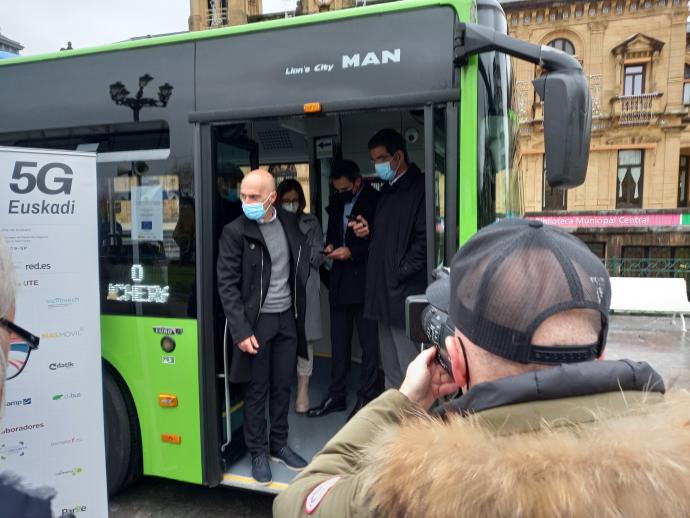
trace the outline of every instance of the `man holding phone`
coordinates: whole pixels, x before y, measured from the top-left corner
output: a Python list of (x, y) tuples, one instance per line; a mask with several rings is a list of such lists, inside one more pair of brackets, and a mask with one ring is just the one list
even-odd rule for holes
[(334, 164), (331, 175), (331, 181), (335, 192), (327, 209), (329, 217), (325, 251), (327, 257), (333, 261), (330, 277), (329, 290), (331, 326), (332, 359), (331, 382), (328, 393), (319, 406), (310, 409), (306, 414), (310, 417), (319, 417), (335, 411), (346, 410), (347, 380), (351, 359), (351, 343), (355, 323), (362, 349), (362, 362), (358, 398), (350, 417), (369, 401), (377, 396), (377, 377), (379, 361), (377, 326), (375, 321), (364, 318), (363, 314), (369, 244), (369, 240), (357, 237), (347, 224), (358, 216), (364, 217), (372, 223), (379, 193), (362, 179), (359, 168), (355, 162), (342, 159)]

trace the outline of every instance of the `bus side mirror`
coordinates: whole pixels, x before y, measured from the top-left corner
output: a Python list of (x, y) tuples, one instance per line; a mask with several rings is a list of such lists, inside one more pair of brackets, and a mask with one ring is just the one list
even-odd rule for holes
[(519, 40), (488, 27), (469, 23), (457, 22), (454, 50), (455, 63), (459, 66), (464, 66), (470, 56), (484, 52), (497, 51), (539, 65), (546, 73), (532, 82), (544, 105), (544, 132), (547, 180), (551, 186), (569, 188), (581, 185), (585, 180), (588, 161), (591, 132), (591, 94), (580, 63), (571, 55), (546, 45), (542, 46)]
[(559, 70), (546, 73), (532, 82), (544, 105), (544, 134), (546, 179), (552, 187), (572, 188), (584, 184), (588, 162), (592, 120), (591, 95), (587, 82), (581, 71), (571, 70)]

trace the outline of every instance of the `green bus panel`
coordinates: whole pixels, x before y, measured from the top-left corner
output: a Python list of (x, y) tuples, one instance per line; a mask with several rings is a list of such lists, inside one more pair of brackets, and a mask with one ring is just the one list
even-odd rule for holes
[[(132, 316), (118, 316), (102, 315), (101, 323), (102, 357), (120, 373), (131, 393), (136, 407), (141, 430), (144, 474), (164, 477), (198, 484), (202, 484), (199, 377), (199, 358), (196, 320)], [(173, 408), (160, 407), (158, 394), (172, 394), (178, 397), (178, 406)], [(174, 339), (177, 348), (171, 353), (164, 352), (161, 347), (161, 340), (166, 335)], [(180, 444), (162, 441), (165, 434), (181, 437)]]

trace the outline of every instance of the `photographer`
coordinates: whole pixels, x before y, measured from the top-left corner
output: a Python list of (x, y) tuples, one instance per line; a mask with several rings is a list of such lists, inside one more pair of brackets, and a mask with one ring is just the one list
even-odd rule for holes
[[(336, 516), (474, 517), (479, 516), (687, 516), (690, 502), (690, 397), (685, 391), (664, 397), (664, 382), (649, 365), (626, 360), (601, 362), (607, 337), (610, 284), (604, 265), (581, 241), (561, 230), (534, 221), (506, 220), (483, 229), (458, 251), (452, 262), (450, 277), (434, 282), (426, 292), (431, 306), (423, 311), (424, 331), (444, 346), (424, 351), (410, 365), (400, 390), (389, 390), (361, 410), (325, 447), (274, 503), (274, 515), (280, 518), (294, 516)], [(433, 419), (427, 413), (435, 399), (461, 387), (468, 391), (440, 408)]]

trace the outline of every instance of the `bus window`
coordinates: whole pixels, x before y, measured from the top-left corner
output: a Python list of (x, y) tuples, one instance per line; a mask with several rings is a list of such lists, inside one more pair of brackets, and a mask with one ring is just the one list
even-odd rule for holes
[(169, 131), (166, 122), (146, 122), (31, 131), (2, 135), (1, 144), (11, 146), (71, 150), (93, 151), (97, 153), (100, 276), (101, 280), (101, 309), (104, 314), (185, 317), (189, 316), (194, 284), (195, 254), (195, 232), (192, 164), (171, 156)]

